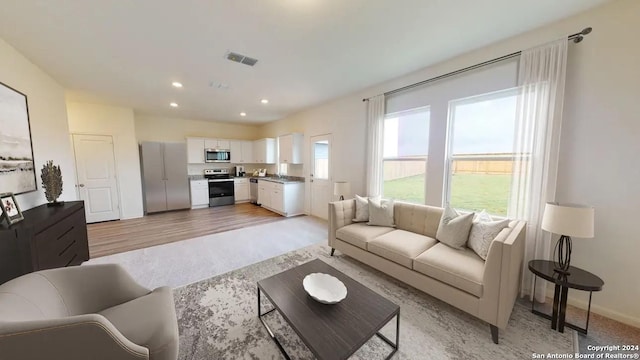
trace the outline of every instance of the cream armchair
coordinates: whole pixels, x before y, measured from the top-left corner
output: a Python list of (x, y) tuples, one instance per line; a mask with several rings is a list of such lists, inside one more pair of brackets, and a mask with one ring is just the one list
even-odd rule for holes
[(71, 360), (98, 359), (175, 360), (178, 355), (178, 329), (171, 288), (163, 287), (151, 291), (137, 284), (122, 267), (113, 264), (70, 267), (40, 271), (25, 275), (0, 285), (0, 357), (8, 359), (60, 359)]

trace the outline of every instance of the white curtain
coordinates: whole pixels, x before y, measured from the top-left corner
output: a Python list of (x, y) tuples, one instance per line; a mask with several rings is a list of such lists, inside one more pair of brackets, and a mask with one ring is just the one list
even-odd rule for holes
[(385, 95), (378, 95), (368, 100), (367, 109), (367, 168), (366, 179), (368, 196), (376, 196), (381, 194), (382, 188), (382, 183), (383, 135), (383, 131), (385, 111)]
[[(512, 181), (512, 193), (509, 206), (509, 216), (526, 220), (527, 226), (521, 296), (529, 294), (532, 299), (533, 289), (533, 277), (527, 267), (530, 259), (549, 259), (551, 244), (550, 234), (541, 230), (540, 225), (545, 203), (555, 200), (561, 126), (565, 81), (568, 40), (564, 38), (542, 46), (523, 51), (520, 59), (518, 80), (519, 90), (514, 151), (516, 156)], [(543, 302), (546, 298), (545, 281), (538, 281), (535, 292), (537, 301)]]

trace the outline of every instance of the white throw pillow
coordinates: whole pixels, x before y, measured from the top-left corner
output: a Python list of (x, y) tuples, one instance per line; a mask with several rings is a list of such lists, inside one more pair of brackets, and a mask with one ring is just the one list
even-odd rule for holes
[(436, 237), (437, 240), (455, 249), (463, 249), (467, 242), (473, 219), (475, 213), (471, 213), (460, 216), (456, 210), (448, 206), (446, 206), (444, 210), (437, 230)]
[(366, 225), (378, 226), (395, 227), (394, 220), (394, 200), (381, 199), (383, 200), (369, 198), (368, 202), (369, 208), (369, 221)]
[(501, 231), (509, 225), (509, 220), (507, 219), (495, 221), (483, 210), (472, 224), (467, 245), (470, 248), (480, 257), (484, 260), (486, 260), (491, 243)]
[(484, 209), (480, 212), (475, 214), (473, 221), (474, 222), (488, 222), (493, 221), (493, 219)]
[[(367, 197), (362, 197), (358, 195), (355, 195), (355, 209), (356, 207), (355, 218), (351, 220), (354, 222), (365, 222), (369, 221), (369, 206)], [(381, 197), (377, 196), (369, 198), (379, 201)]]

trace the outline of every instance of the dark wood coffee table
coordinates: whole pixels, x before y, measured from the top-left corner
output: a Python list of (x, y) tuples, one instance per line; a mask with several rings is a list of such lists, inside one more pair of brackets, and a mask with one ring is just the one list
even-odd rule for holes
[[(303, 341), (317, 359), (346, 359), (354, 353), (372, 337), (377, 336), (392, 347), (392, 351), (385, 359), (389, 359), (397, 352), (399, 341), (400, 307), (320, 260), (316, 259), (265, 279), (258, 281), (258, 317), (286, 359), (290, 358), (275, 335), (262, 318), (266, 314), (277, 310)], [(337, 304), (329, 305), (322, 304), (312, 299), (305, 291), (302, 283), (305, 276), (316, 272), (325, 273), (336, 277), (344, 283), (348, 292), (346, 299)], [(396, 336), (395, 343), (379, 333), (380, 329), (394, 318), (396, 316)], [(275, 308), (263, 313), (261, 308), (261, 294), (262, 292)]]

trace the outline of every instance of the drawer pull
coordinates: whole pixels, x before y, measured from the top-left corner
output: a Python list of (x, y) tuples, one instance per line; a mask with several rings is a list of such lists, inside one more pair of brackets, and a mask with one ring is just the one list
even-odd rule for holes
[(62, 254), (63, 254), (76, 243), (76, 240), (73, 240), (70, 244), (65, 247), (58, 255), (58, 256), (62, 256)]
[(74, 229), (74, 226), (71, 227), (57, 238), (58, 240), (64, 237), (70, 232)]
[(68, 266), (76, 259), (77, 255), (78, 254), (74, 254), (73, 256), (65, 266)]

